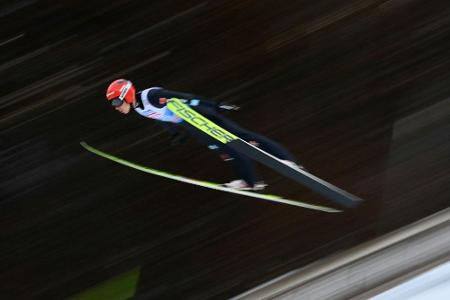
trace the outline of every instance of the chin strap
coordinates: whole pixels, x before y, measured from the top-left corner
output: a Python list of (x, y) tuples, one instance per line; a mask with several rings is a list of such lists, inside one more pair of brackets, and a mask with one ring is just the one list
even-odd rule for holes
[(140, 92), (138, 92), (138, 94), (137, 92), (135, 96), (135, 100), (132, 104), (132, 107), (135, 108), (143, 108), (143, 104), (141, 100)]

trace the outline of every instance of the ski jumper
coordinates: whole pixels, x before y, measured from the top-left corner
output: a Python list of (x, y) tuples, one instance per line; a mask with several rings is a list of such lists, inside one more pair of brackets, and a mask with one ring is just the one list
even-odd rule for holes
[(160, 87), (152, 87), (136, 93), (137, 106), (133, 108), (137, 113), (145, 117), (157, 120), (168, 125), (168, 129), (173, 133), (177, 131), (176, 127), (180, 126), (186, 129), (189, 134), (197, 139), (204, 144), (210, 149), (215, 151), (226, 161), (230, 161), (236, 174), (250, 185), (254, 185), (258, 179), (255, 170), (254, 162), (245, 155), (240, 153), (221, 143), (184, 121), (166, 107), (167, 99), (174, 98), (182, 99), (186, 101), (185, 103), (204, 116), (221, 127), (248, 142), (253, 143), (263, 150), (283, 160), (296, 161), (293, 155), (286, 149), (279, 144), (271, 140), (266, 137), (247, 130), (222, 115), (218, 111), (219, 107), (217, 103), (200, 96), (168, 90)]

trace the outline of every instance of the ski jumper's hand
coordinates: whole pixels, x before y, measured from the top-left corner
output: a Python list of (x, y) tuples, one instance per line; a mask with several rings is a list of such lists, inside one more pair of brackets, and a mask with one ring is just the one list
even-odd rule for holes
[(227, 103), (228, 102), (219, 102), (217, 106), (219, 110), (234, 111), (236, 111), (240, 109), (240, 107), (236, 105)]

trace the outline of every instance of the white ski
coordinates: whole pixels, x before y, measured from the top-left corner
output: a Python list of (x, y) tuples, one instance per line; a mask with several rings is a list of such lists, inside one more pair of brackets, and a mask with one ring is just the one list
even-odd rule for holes
[(214, 123), (185, 104), (180, 99), (174, 98), (168, 99), (167, 107), (181, 118), (191, 125), (231, 148), (261, 163), (285, 176), (294, 180), (302, 184), (325, 197), (347, 207), (353, 207), (361, 203), (362, 199), (329, 183), (322, 179), (304, 170), (294, 168), (286, 164), (276, 157), (243, 140), (237, 136)]
[(99, 150), (87, 144), (87, 143), (83, 141), (79, 143), (87, 150), (97, 155), (115, 162), (135, 169), (141, 171), (173, 180), (207, 188), (221, 191), (255, 198), (259, 199), (296, 206), (314, 210), (333, 213), (342, 211), (336, 209), (323, 206), (315, 205), (299, 201), (286, 199), (280, 196), (247, 191), (243, 191), (225, 187), (220, 184), (206, 181), (189, 178), (154, 169), (136, 164)]

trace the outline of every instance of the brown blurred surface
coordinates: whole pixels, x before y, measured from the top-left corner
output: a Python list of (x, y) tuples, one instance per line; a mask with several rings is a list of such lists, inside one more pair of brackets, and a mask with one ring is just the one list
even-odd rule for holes
[[(136, 267), (141, 267), (136, 299), (222, 299), (234, 296), (269, 279), (450, 206), (450, 9), (447, 1), (323, 1), (151, 1), (89, 1), (89, 6), (76, 1), (23, 0), (0, 4), (0, 70), (2, 74), (0, 105), (1, 126), (0, 279), (4, 299), (62, 299)], [(79, 146), (82, 139), (99, 148), (138, 163), (187, 176), (219, 182), (232, 179), (231, 171), (212, 153), (194, 141), (172, 148), (162, 127), (137, 115), (123, 116), (113, 111), (103, 98), (108, 82), (118, 77), (128, 77), (139, 88), (159, 86), (225, 100), (243, 106), (240, 112), (227, 114), (232, 119), (287, 146), (312, 173), (367, 200), (359, 207), (338, 215), (305, 210), (212, 191), (148, 175), (93, 156)], [(271, 185), (269, 192), (327, 205), (333, 204), (261, 166), (261, 172)]]

